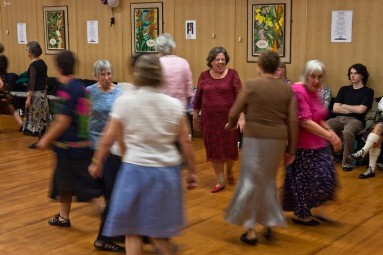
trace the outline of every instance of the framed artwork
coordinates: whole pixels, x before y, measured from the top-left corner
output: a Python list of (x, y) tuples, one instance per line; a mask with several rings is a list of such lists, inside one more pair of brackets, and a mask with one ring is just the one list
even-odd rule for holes
[(270, 50), (277, 52), (281, 58), (281, 62), (290, 63), (291, 61), (291, 10), (292, 0), (248, 0), (248, 37), (247, 62), (257, 62), (259, 54), (263, 51)]
[(156, 53), (155, 47), (155, 43), (156, 39), (159, 35), (163, 33), (163, 13), (162, 2), (154, 2), (152, 3), (131, 3), (131, 20), (132, 42), (132, 54), (145, 52), (148, 53)]
[(68, 6), (51, 6), (47, 7), (43, 7), (44, 17), (45, 42), (46, 54), (57, 54), (61, 51), (69, 49), (68, 22)]

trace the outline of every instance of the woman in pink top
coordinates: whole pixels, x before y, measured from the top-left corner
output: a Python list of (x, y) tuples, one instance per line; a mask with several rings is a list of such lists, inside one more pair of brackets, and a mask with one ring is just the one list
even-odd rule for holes
[(323, 85), (325, 73), (325, 68), (323, 63), (317, 60), (312, 60), (307, 62), (301, 76), (301, 82), (292, 85), (293, 91), (297, 99), (298, 117), (300, 126), (296, 154), (296, 159), (287, 169), (284, 190), (284, 209), (294, 211), (292, 219), (293, 223), (309, 226), (319, 225), (319, 221), (315, 220), (310, 213), (311, 208), (319, 206), (328, 200), (333, 199), (336, 187), (336, 180), (335, 167), (333, 162), (331, 149), (328, 145), (329, 141), (336, 152), (341, 148), (341, 141), (334, 131), (329, 128), (328, 124), (324, 121), (327, 115), (327, 111), (318, 97), (317, 92)]

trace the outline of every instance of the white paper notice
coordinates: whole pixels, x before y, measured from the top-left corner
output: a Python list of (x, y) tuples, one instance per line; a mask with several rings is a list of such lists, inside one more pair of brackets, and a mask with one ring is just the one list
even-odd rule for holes
[(18, 43), (21, 44), (27, 44), (27, 38), (26, 27), (26, 23), (17, 23), (17, 29)]
[(351, 42), (352, 40), (352, 15), (354, 13), (350, 10), (346, 10), (344, 11), (332, 11), (331, 32), (331, 42)]
[(87, 21), (87, 40), (88, 44), (97, 44), (99, 43), (98, 28), (98, 21), (96, 20), (90, 20), (92, 21)]
[(186, 39), (196, 39), (196, 20), (186, 20), (185, 25), (185, 33)]

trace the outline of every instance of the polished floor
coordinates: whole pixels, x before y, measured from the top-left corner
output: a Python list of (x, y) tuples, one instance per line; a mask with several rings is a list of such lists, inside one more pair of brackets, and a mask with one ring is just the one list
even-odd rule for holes
[[(286, 213), (288, 227), (275, 229), (276, 237), (275, 241), (268, 241), (259, 234), (259, 244), (254, 247), (243, 244), (238, 238), (244, 230), (240, 227), (230, 225), (223, 220), (223, 214), (233, 193), (235, 186), (228, 186), (224, 191), (214, 194), (209, 192), (214, 182), (214, 174), (212, 168), (205, 160), (205, 154), (202, 140), (196, 137), (193, 141), (198, 167), (199, 187), (191, 191), (185, 191), (185, 209), (187, 216), (187, 224), (183, 232), (173, 240), (179, 247), (179, 255), (243, 255), (258, 254), (267, 255), (271, 254), (298, 255), (348, 255), (352, 254), (363, 255), (383, 254), (383, 171), (378, 171), (376, 177), (360, 181), (357, 176), (364, 171), (365, 167), (359, 167), (350, 172), (345, 172), (337, 165), (339, 184), (336, 201), (325, 206), (317, 213), (327, 216), (332, 222), (323, 222), (318, 227), (305, 227), (292, 224), (290, 214)], [(74, 203), (71, 214), (72, 228), (60, 228), (49, 226), (46, 221), (58, 211), (59, 204), (47, 198), (54, 161), (53, 152), (28, 149), (28, 145), (35, 142), (35, 138), (27, 137), (18, 132), (12, 120), (6, 116), (0, 116), (0, 255), (49, 254), (69, 255), (74, 254), (109, 254), (94, 249), (93, 244), (99, 225), (99, 214), (95, 205), (88, 203)], [(279, 188), (282, 182), (284, 170), (281, 166), (277, 179)], [(146, 244), (144, 254), (155, 254), (150, 246)], [(235, 166), (237, 176), (239, 162)], [(261, 234), (263, 230), (259, 225), (258, 229)]]

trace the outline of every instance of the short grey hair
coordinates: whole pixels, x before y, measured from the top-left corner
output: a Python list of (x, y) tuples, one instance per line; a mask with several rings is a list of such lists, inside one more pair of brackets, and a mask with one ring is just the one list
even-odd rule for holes
[(168, 33), (163, 33), (165, 34), (162, 34), (157, 37), (155, 47), (158, 52), (165, 55), (169, 55), (172, 54), (176, 46), (176, 44), (172, 36)]
[(325, 66), (321, 61), (317, 60), (311, 60), (306, 63), (304, 68), (302, 72), (300, 77), (300, 81), (305, 84), (307, 79), (310, 75), (315, 74), (313, 75), (318, 75), (320, 74), (324, 76), (326, 72), (325, 67)]
[(98, 77), (99, 74), (104, 71), (110, 71), (112, 74), (112, 67), (111, 63), (107, 60), (102, 59), (97, 61), (96, 61), (93, 68), (94, 73), (95, 77)]
[(40, 57), (42, 53), (42, 49), (40, 45), (37, 41), (31, 41), (29, 42), (28, 42), (26, 46), (33, 57)]

